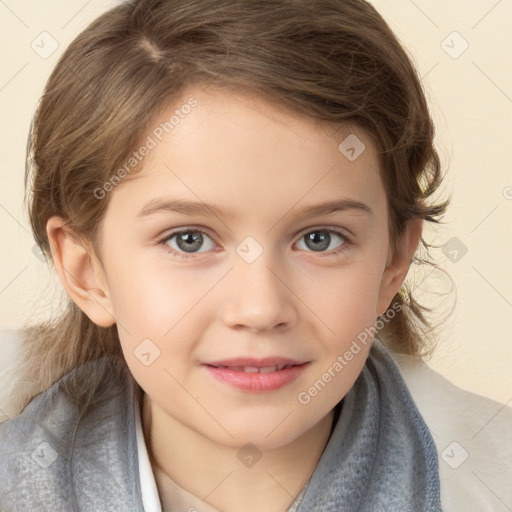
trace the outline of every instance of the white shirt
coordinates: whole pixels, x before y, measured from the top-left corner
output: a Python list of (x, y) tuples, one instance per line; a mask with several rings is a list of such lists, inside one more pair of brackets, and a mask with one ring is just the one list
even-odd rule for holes
[(140, 413), (139, 407), (135, 406), (136, 415), (136, 435), (141, 487), (144, 512), (162, 512), (159, 496), (152, 468), (150, 463), (142, 429)]

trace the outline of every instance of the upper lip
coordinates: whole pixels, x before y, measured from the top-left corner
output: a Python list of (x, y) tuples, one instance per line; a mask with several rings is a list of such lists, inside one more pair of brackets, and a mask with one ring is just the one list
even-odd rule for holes
[(308, 361), (298, 361), (293, 359), (282, 357), (251, 358), (247, 357), (238, 357), (240, 358), (227, 359), (208, 362), (203, 364), (211, 366), (240, 367), (259, 367), (259, 368), (276, 366), (281, 365), (301, 365)]

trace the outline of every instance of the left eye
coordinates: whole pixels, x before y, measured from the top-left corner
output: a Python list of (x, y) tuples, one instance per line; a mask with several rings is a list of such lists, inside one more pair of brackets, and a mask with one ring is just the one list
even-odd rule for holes
[[(346, 243), (347, 239), (342, 233), (330, 230), (314, 230), (302, 236), (299, 243), (304, 240), (306, 247), (314, 252), (323, 252), (327, 250), (331, 250), (336, 249)], [(338, 239), (342, 241), (342, 242), (332, 248), (331, 244), (333, 240)]]
[[(203, 246), (205, 238), (210, 241), (210, 246), (203, 250), (208, 250), (213, 248), (215, 244), (211, 240), (205, 233), (197, 230), (189, 230), (175, 233), (167, 237), (163, 242), (166, 245), (177, 251), (182, 251), (186, 253), (205, 252), (203, 251), (199, 251), (200, 247)], [(175, 239), (176, 246), (172, 243)]]

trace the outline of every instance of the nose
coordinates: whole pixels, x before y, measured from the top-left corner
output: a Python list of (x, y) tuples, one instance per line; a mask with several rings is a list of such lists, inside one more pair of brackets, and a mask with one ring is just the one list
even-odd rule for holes
[(235, 329), (244, 329), (255, 332), (288, 329), (296, 323), (297, 319), (296, 299), (290, 285), (276, 266), (264, 252), (256, 261), (249, 263), (239, 258), (235, 263), (235, 268), (231, 271), (230, 284), (227, 290), (227, 298), (222, 313), (222, 318), (225, 325)]

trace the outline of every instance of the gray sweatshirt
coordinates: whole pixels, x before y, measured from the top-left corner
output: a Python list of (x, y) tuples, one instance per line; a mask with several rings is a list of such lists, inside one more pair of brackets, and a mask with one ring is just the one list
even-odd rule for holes
[[(134, 408), (141, 390), (122, 360), (106, 357), (87, 364), (66, 374), (47, 390), (33, 398), (19, 416), (0, 424), (0, 511), (105, 512), (143, 512), (138, 463)], [(361, 374), (344, 398), (342, 412), (300, 502), (298, 512), (436, 512), (441, 511), (437, 452), (429, 431), (413, 401), (393, 359), (379, 340), (375, 339)], [(100, 370), (101, 378), (91, 382), (91, 370)]]

